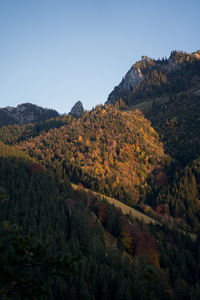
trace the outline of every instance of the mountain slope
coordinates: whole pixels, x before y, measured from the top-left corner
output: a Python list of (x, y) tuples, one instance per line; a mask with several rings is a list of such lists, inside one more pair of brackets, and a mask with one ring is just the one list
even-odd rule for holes
[(151, 97), (146, 103), (145, 98), (143, 102), (133, 105), (128, 106), (125, 110), (129, 111), (133, 111), (136, 109), (140, 109), (144, 114), (146, 118), (150, 120), (153, 127), (159, 134), (164, 144), (165, 152), (175, 159), (180, 163), (185, 165), (200, 155), (200, 95), (198, 91), (200, 88), (200, 83), (196, 83), (193, 87), (182, 92), (169, 95)]
[[(199, 201), (200, 194), (199, 183), (200, 132), (200, 86), (199, 51), (191, 54), (173, 52), (169, 60), (161, 61), (152, 61), (146, 58), (137, 64), (141, 65), (143, 64), (150, 65), (149, 70), (144, 77), (137, 94), (135, 90), (130, 91), (129, 95), (123, 99), (128, 105), (122, 109), (128, 112), (140, 109), (144, 114), (146, 118), (150, 120), (153, 127), (159, 134), (164, 144), (165, 153), (170, 155), (173, 159), (171, 164), (164, 174), (161, 172), (157, 175), (157, 179), (149, 182), (151, 190), (147, 191), (146, 197), (146, 201), (159, 215), (171, 215), (181, 224), (185, 227), (189, 226), (190, 230), (198, 231), (200, 226)], [(156, 88), (152, 80), (150, 69), (158, 71), (158, 62), (160, 65), (160, 69), (166, 76), (167, 82), (159, 85), (159, 79)], [(116, 90), (115, 96), (120, 98), (120, 89)], [(145, 88), (149, 86), (149, 92)]]
[(166, 153), (185, 165), (189, 162), (198, 157), (200, 153), (200, 133), (199, 129), (200, 121), (200, 50), (193, 53), (186, 53), (179, 51), (172, 51), (169, 59), (155, 60), (145, 57), (134, 65), (132, 67), (120, 84), (113, 91), (108, 98), (108, 103), (114, 103), (117, 101), (121, 103), (125, 102), (127, 108), (121, 108), (127, 111), (139, 109), (144, 113), (145, 117), (151, 121), (153, 127), (160, 135), (164, 143)]
[(16, 108), (12, 107), (8, 107), (10, 106), (3, 108), (0, 109), (0, 126), (3, 126), (11, 124), (25, 124), (42, 121), (55, 117), (59, 116), (58, 112), (52, 109), (46, 109), (36, 105), (34, 105), (30, 103), (19, 104)]
[(40, 135), (41, 132), (47, 132), (52, 128), (58, 128), (64, 125), (69, 123), (71, 121), (71, 117), (68, 115), (63, 115), (65, 116), (61, 116), (54, 118), (52, 118), (47, 120), (29, 124), (17, 125), (12, 125), (4, 126), (0, 127), (0, 141), (1, 141), (6, 144), (12, 145), (20, 142), (21, 141)]
[(149, 174), (154, 170), (161, 167), (160, 165), (161, 161), (164, 157), (163, 145), (159, 142), (159, 137), (150, 124), (139, 111), (131, 112), (122, 112), (116, 107), (110, 106), (100, 106), (90, 112), (85, 112), (78, 120), (74, 119), (68, 124), (57, 129), (53, 129), (29, 141), (21, 143), (19, 147), (44, 163), (53, 165), (57, 172), (66, 172), (72, 182), (81, 182), (94, 190), (100, 191), (106, 194), (114, 195), (132, 204), (137, 203), (140, 197), (140, 189), (145, 188), (146, 181)]
[[(159, 253), (154, 236), (135, 225), (117, 209), (104, 203), (103, 205), (106, 210), (106, 214), (102, 219), (102, 205), (95, 196), (90, 200), (88, 194), (73, 192), (67, 182), (37, 164), (25, 154), (13, 147), (0, 144), (0, 252), (0, 263), (1, 267), (0, 284), (0, 298), (5, 299), (66, 299), (117, 299), (115, 300), (134, 298), (136, 286), (139, 300), (144, 294), (148, 296), (148, 286), (142, 278), (146, 267), (151, 263), (151, 269), (157, 275), (155, 279), (156, 285), (152, 292), (158, 296), (164, 294), (164, 279), (160, 286), (158, 278), (161, 273), (159, 266)], [(135, 271), (141, 278), (140, 284), (134, 277)], [(47, 244), (51, 255), (46, 255)], [(131, 236), (127, 243), (127, 236), (131, 231)], [(144, 244), (145, 251), (139, 251)], [(38, 237), (43, 242), (37, 241)], [(89, 201), (90, 205), (85, 205)], [(108, 220), (104, 225), (104, 220)], [(145, 236), (145, 241), (141, 241)], [(134, 238), (134, 247), (132, 242)]]
[(168, 59), (156, 60), (144, 56), (141, 61), (136, 62), (127, 73), (121, 82), (110, 94), (106, 103), (114, 103), (121, 99), (128, 105), (139, 103), (143, 100), (148, 101), (148, 97), (157, 96), (167, 93), (176, 93), (184, 90), (190, 87), (193, 83), (193, 81), (199, 80), (200, 68), (200, 50), (193, 53), (185, 53), (181, 51), (173, 51)]

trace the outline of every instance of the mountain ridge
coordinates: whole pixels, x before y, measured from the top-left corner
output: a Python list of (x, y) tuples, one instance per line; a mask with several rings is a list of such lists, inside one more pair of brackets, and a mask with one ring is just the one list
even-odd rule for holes
[(157, 94), (178, 92), (185, 89), (191, 82), (190, 74), (193, 78), (195, 75), (199, 77), (200, 63), (200, 50), (196, 51), (197, 52), (188, 53), (181, 51), (172, 51), (168, 59), (152, 59), (147, 56), (142, 56), (141, 60), (136, 62), (130, 69), (120, 83), (114, 89), (109, 95), (107, 100), (104, 104), (112, 104), (121, 99), (128, 105), (136, 103), (148, 96), (153, 96)]
[(44, 121), (51, 118), (59, 116), (59, 113), (55, 110), (51, 109), (43, 108), (40, 106), (28, 102), (17, 105), (17, 107), (6, 106), (5, 108), (1, 108), (0, 111), (0, 126), (3, 126), (12, 124), (19, 125), (32, 123), (42, 121)]

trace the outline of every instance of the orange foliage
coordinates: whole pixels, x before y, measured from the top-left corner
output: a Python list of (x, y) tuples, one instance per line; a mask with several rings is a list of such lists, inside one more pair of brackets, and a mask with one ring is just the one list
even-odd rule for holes
[[(107, 191), (113, 196), (118, 196), (120, 192), (122, 197), (130, 199), (129, 195), (134, 195), (134, 203), (138, 202), (140, 190), (139, 187), (145, 184), (147, 180), (148, 174), (157, 168), (159, 161), (164, 154), (163, 146), (159, 141), (158, 135), (150, 129), (150, 123), (144, 117), (140, 111), (128, 112), (123, 112), (109, 106), (99, 106), (95, 109), (89, 112), (85, 112), (79, 119), (73, 119), (67, 124), (57, 129), (52, 129), (47, 133), (44, 132), (40, 135), (29, 141), (21, 143), (18, 147), (26, 151), (39, 160), (45, 161), (45, 164), (53, 165), (55, 169), (58, 162), (72, 181), (77, 179), (84, 183), (91, 183), (90, 188), (97, 187), (98, 191)], [(73, 171), (76, 164), (76, 172)], [(106, 185), (109, 188), (105, 189)]]

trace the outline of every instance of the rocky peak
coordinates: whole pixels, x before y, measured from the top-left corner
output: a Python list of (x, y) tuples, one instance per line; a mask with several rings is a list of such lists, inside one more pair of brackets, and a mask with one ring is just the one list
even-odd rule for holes
[(168, 60), (168, 64), (165, 67), (165, 71), (171, 72), (181, 68), (186, 62), (190, 61), (190, 59), (200, 59), (200, 50), (197, 51), (192, 53), (188, 53), (181, 51), (173, 50), (175, 51), (172, 51)]
[[(141, 90), (145, 91), (146, 90), (151, 88), (152, 92), (155, 87), (150, 85), (153, 83), (150, 79), (153, 75), (155, 78), (157, 73), (158, 77), (156, 80), (161, 81), (160, 84), (166, 84), (169, 79), (168, 86), (172, 77), (170, 73), (175, 72), (183, 69), (187, 65), (192, 68), (192, 63), (199, 63), (200, 57), (200, 50), (192, 53), (188, 53), (181, 51), (174, 50), (171, 53), (169, 58), (157, 59), (159, 60), (152, 59), (147, 56), (142, 56), (141, 60), (136, 62), (126, 74), (120, 83), (114, 89), (109, 95), (106, 104), (112, 104), (121, 98), (127, 104), (126, 102), (133, 103), (136, 98), (139, 94)], [(176, 73), (175, 76), (179, 76)], [(143, 94), (141, 92), (140, 96)]]
[(53, 117), (57, 117), (59, 114), (55, 110), (43, 108), (39, 106), (29, 103), (22, 103), (24, 104), (20, 104), (16, 107), (12, 107), (8, 106), (0, 110), (0, 126), (12, 124), (19, 124), (19, 125), (31, 123), (33, 122), (44, 121), (48, 119)]
[(70, 112), (70, 116), (71, 114), (72, 116), (77, 118), (80, 117), (84, 110), (83, 105), (81, 101), (77, 101), (73, 107), (72, 108)]

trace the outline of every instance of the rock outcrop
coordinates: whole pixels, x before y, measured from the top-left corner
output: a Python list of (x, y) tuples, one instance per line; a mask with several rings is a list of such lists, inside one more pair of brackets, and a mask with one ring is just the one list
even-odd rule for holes
[(136, 67), (134, 67), (130, 69), (130, 70), (126, 75), (124, 81), (122, 83), (122, 88), (129, 91), (135, 88), (137, 84), (140, 85), (143, 80), (143, 76), (141, 71), (140, 68)]
[(74, 117), (79, 118), (82, 114), (84, 110), (83, 105), (81, 101), (77, 101), (73, 107), (72, 108), (70, 112), (70, 115)]
[[(115, 92), (120, 91), (130, 92), (131, 91), (138, 85), (138, 86), (143, 82), (144, 78), (144, 77), (138, 63), (135, 63), (131, 68), (126, 74), (124, 78), (123, 78), (121, 82), (114, 90), (109, 96), (107, 101), (106, 104), (111, 104), (115, 102)], [(146, 56), (143, 56), (142, 59), (143, 61), (147, 61), (150, 59)]]

